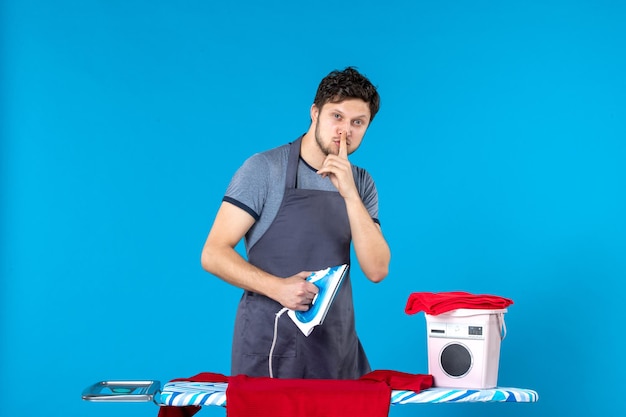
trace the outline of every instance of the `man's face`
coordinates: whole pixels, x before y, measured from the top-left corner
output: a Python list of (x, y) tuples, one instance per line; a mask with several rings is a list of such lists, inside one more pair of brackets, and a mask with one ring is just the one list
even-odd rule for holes
[(314, 104), (311, 109), (311, 116), (312, 120), (315, 124), (315, 137), (319, 147), (325, 155), (332, 154), (337, 155), (339, 151), (340, 133), (344, 131), (347, 132), (347, 141), (348, 154), (353, 153), (360, 145), (364, 136), (370, 121), (370, 109), (368, 103), (360, 99), (349, 99), (336, 103), (329, 102), (323, 105), (320, 111)]

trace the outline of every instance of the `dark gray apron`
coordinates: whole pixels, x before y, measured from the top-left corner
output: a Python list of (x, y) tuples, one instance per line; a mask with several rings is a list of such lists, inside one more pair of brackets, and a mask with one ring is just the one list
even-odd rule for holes
[[(350, 264), (351, 233), (344, 200), (338, 192), (297, 189), (297, 173), (301, 138), (290, 145), (284, 197), (275, 219), (269, 228), (248, 253), (249, 262), (263, 270), (280, 277), (289, 277), (301, 271), (314, 271), (341, 264)], [(370, 371), (368, 360), (356, 334), (351, 283), (348, 272), (322, 325), (316, 326), (308, 337), (303, 335), (286, 313), (279, 318), (276, 343), (273, 353), (272, 365), (274, 378), (355, 379)], [(281, 305), (268, 297), (246, 290), (239, 304), (234, 329), (231, 375), (269, 376), (268, 359), (274, 332), (275, 315), (282, 309)]]

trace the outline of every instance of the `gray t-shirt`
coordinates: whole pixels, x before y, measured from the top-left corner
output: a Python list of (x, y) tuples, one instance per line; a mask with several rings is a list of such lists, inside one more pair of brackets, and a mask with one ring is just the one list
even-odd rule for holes
[[(246, 235), (245, 243), (247, 252), (253, 246), (269, 227), (273, 221), (279, 209), (284, 193), (289, 152), (288, 144), (270, 150), (252, 155), (235, 173), (228, 187), (223, 200), (239, 207), (253, 216), (256, 221)], [(359, 167), (352, 165), (353, 174), (358, 191), (364, 204), (373, 220), (378, 223), (378, 196), (374, 181), (367, 171)], [(324, 178), (315, 172), (317, 171), (300, 158), (298, 167), (297, 180), (297, 188), (304, 189), (311, 189), (338, 192), (328, 177)]]

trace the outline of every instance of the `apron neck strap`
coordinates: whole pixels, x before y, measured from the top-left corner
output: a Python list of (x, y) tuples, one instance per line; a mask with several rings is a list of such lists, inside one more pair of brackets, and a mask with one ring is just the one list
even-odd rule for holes
[(287, 169), (286, 176), (285, 189), (292, 189), (296, 188), (297, 184), (297, 174), (298, 164), (300, 156), (300, 151), (302, 136), (295, 141), (290, 144)]

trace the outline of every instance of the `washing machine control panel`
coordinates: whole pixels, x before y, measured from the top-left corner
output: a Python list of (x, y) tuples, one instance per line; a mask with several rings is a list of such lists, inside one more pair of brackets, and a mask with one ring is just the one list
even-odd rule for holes
[(431, 337), (451, 338), (470, 339), (484, 339), (483, 325), (479, 324), (447, 323), (430, 323), (428, 329), (428, 336)]

